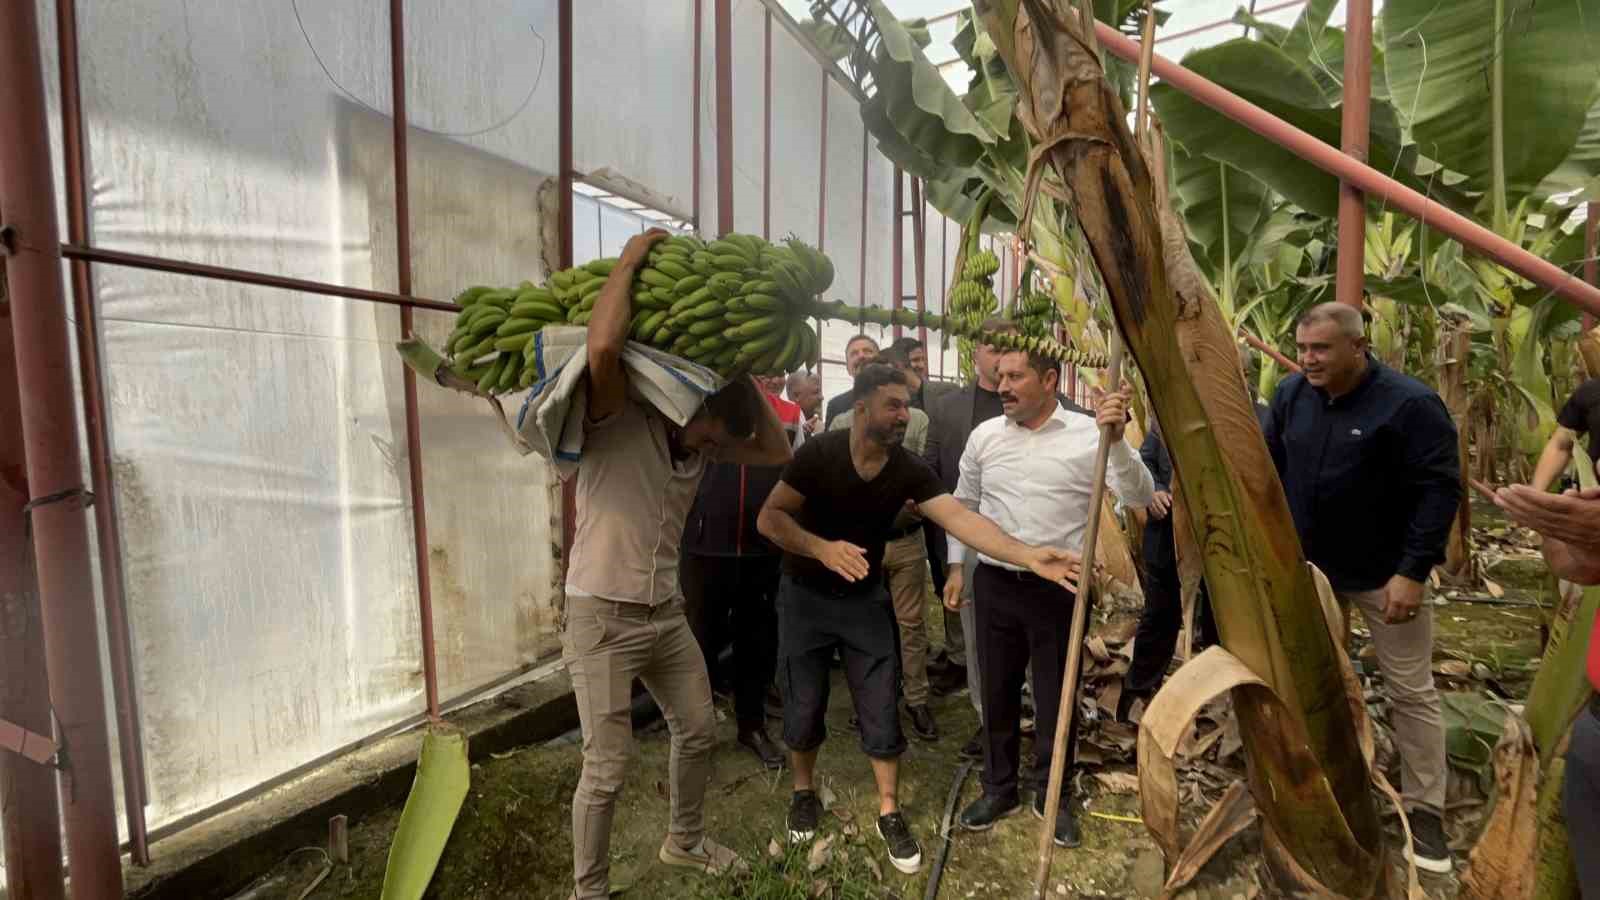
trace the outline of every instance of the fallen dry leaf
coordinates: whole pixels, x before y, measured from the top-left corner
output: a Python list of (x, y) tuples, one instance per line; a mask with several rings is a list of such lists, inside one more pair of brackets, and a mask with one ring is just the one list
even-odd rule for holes
[(770, 857), (775, 859), (780, 858), (783, 854), (783, 850), (780, 844), (774, 838), (769, 840), (769, 844), (767, 848), (767, 852)]
[(1108, 682), (1105, 687), (1096, 697), (1095, 703), (1109, 716), (1114, 717), (1122, 694), (1123, 682), (1119, 679)]
[(1448, 659), (1436, 662), (1432, 670), (1437, 674), (1449, 677), (1466, 678), (1470, 676), (1472, 669), (1471, 664), (1462, 660)]
[(1139, 786), (1138, 776), (1134, 773), (1122, 771), (1102, 771), (1094, 774), (1094, 778), (1101, 786), (1114, 793), (1126, 793), (1137, 794)]
[(1484, 578), (1484, 584), (1485, 588), (1492, 598), (1499, 599), (1503, 598), (1505, 593), (1503, 588), (1494, 581)]
[(1088, 639), (1084, 646), (1095, 663), (1103, 665), (1110, 662), (1111, 655), (1104, 639), (1097, 635)]
[(832, 789), (824, 782), (818, 791), (818, 796), (822, 807), (825, 811), (831, 809), (836, 802), (837, 798)]
[(830, 883), (825, 879), (815, 879), (812, 883), (809, 896), (814, 900), (825, 896), (830, 890)]
[(832, 857), (832, 843), (835, 838), (831, 835), (815, 841), (808, 855), (808, 871), (814, 873), (829, 863)]
[(876, 880), (881, 882), (883, 879), (883, 873), (878, 861), (872, 856), (866, 857), (866, 863)]

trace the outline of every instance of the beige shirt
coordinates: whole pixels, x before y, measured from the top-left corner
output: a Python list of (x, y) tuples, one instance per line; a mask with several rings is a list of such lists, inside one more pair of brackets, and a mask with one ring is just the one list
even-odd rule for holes
[(706, 465), (705, 454), (694, 453), (675, 463), (669, 449), (666, 420), (651, 408), (631, 398), (619, 412), (599, 422), (586, 423), (587, 432), (576, 477), (576, 531), (566, 579), (566, 593), (655, 606), (675, 599), (681, 594), (678, 575), (679, 549), (686, 520)]

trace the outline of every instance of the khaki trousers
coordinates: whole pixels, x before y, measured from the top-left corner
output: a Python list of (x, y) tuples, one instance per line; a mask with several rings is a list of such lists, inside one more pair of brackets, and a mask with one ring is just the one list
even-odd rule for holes
[(1396, 743), (1402, 763), (1402, 800), (1408, 811), (1419, 807), (1443, 817), (1448, 773), (1441, 700), (1432, 675), (1433, 628), (1432, 607), (1425, 601), (1414, 620), (1395, 624), (1385, 622), (1383, 614), (1385, 590), (1378, 590), (1335, 593), (1346, 616), (1345, 630), (1348, 635), (1350, 607), (1360, 609), (1370, 631), (1378, 663), (1391, 700)]
[(929, 698), (927, 669), (930, 645), (926, 630), (925, 612), (932, 581), (927, 568), (926, 548), (922, 532), (918, 531), (891, 541), (886, 545), (883, 563), (900, 636), (902, 664), (902, 690), (908, 706), (925, 705)]
[(634, 677), (640, 678), (662, 711), (671, 733), (669, 834), (681, 848), (698, 845), (703, 833), (703, 799), (710, 777), (716, 725), (705, 661), (686, 619), (682, 597), (654, 607), (569, 595), (562, 638), (563, 658), (572, 682), (582, 728), (584, 761), (572, 808), (575, 896), (581, 900), (609, 896), (609, 843), (614, 806), (621, 789), (632, 750), (631, 687)]

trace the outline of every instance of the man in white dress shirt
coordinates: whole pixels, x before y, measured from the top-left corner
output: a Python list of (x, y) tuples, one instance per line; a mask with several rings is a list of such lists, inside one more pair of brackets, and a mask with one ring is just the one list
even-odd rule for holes
[[(1130, 389), (1109, 393), (1099, 402), (1095, 420), (1064, 410), (1057, 401), (1059, 370), (1054, 360), (1017, 351), (1001, 357), (998, 384), (1003, 415), (975, 427), (962, 454), (956, 499), (993, 521), (1017, 541), (1081, 550), (1094, 480), (1094, 464), (1102, 425), (1112, 429), (1107, 482), (1126, 506), (1143, 507), (1151, 502), (1155, 482), (1135, 449), (1122, 438)], [(961, 813), (962, 827), (982, 831), (1021, 808), (1020, 785), (1034, 787), (1033, 811), (1042, 819), (1057, 714), (1061, 706), (1060, 679), (1066, 663), (1075, 594), (1017, 567), (980, 553), (973, 573), (977, 654), (982, 673), (984, 748), (983, 795)], [(1035, 766), (1027, 776), (1020, 776), (1020, 692), (1030, 660), (1035, 671), (1034, 696), (1036, 715)], [(970, 550), (951, 537), (945, 591), (946, 607), (960, 608), (963, 583), (962, 561)], [(1063, 799), (1054, 837), (1058, 846), (1077, 846), (1079, 832), (1065, 792), (1071, 777), (1063, 782)], [(1072, 763), (1074, 726), (1063, 749)]]

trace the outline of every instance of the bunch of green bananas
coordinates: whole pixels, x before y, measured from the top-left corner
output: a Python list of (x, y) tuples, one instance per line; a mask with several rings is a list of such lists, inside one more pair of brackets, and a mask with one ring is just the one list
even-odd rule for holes
[[(685, 234), (658, 241), (633, 279), (630, 338), (707, 366), (727, 377), (739, 372), (779, 374), (818, 363), (821, 341), (805, 319), (817, 313), (813, 299), (833, 283), (833, 264), (820, 252), (793, 237), (779, 246), (752, 235), (731, 234), (709, 243)], [(461, 310), (445, 348), (455, 374), (476, 382), (480, 392), (497, 393), (526, 388), (536, 379), (535, 334), (549, 323), (585, 325), (616, 259), (606, 258), (554, 273), (543, 287), (526, 281), (515, 288), (470, 287), (455, 298)]]
[(951, 290), (948, 299), (947, 313), (967, 325), (975, 328), (998, 310), (998, 300), (992, 290), (992, 277), (999, 269), (999, 260), (991, 250), (981, 250), (968, 256), (963, 267), (960, 280)]
[(1029, 291), (1017, 298), (1014, 308), (1014, 316), (1023, 334), (1027, 336), (1047, 337), (1052, 333), (1055, 322), (1055, 305), (1052, 297), (1045, 292)]

